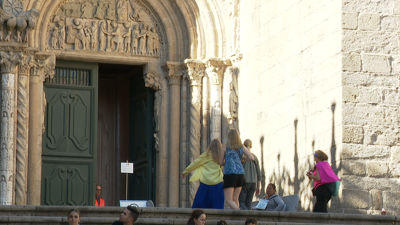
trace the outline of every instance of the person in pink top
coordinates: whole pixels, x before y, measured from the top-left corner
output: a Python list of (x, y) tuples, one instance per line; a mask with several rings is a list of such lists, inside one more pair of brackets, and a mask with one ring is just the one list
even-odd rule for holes
[(307, 174), (308, 178), (314, 180), (314, 184), (313, 195), (316, 196), (316, 202), (314, 206), (313, 212), (327, 212), (327, 205), (331, 197), (331, 192), (326, 184), (335, 182), (340, 180), (336, 175), (329, 164), (326, 160), (328, 160), (328, 156), (321, 150), (317, 150), (314, 154), (314, 160), (316, 163), (314, 170), (310, 170)]

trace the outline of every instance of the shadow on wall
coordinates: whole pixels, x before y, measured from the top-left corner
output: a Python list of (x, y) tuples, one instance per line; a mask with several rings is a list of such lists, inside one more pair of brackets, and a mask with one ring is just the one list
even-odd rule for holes
[[(294, 176), (291, 175), (290, 168), (288, 169), (285, 164), (282, 168), (280, 163), (280, 154), (277, 155), (278, 167), (276, 168), (267, 168), (274, 170), (267, 180), (265, 176), (264, 155), (266, 155), (264, 149), (264, 136), (260, 137), (261, 153), (261, 169), (263, 181), (262, 182), (262, 191), (258, 197), (261, 197), (265, 195), (265, 188), (268, 183), (275, 183), (277, 187), (279, 196), (284, 194), (284, 189), (288, 188), (290, 190), (286, 190), (285, 195), (292, 194), (299, 194), (300, 198), (300, 203), (297, 211), (312, 211), (315, 201), (311, 191), (313, 185), (313, 181), (309, 180), (305, 173), (312, 169), (313, 169), (315, 164), (312, 157), (308, 157), (307, 160), (300, 163), (298, 155), (298, 142), (297, 138), (298, 128), (298, 119), (294, 119), (294, 156), (293, 160), (294, 166)], [(337, 168), (336, 163), (336, 154), (335, 131), (335, 125), (334, 116), (336, 103), (331, 104), (332, 116), (332, 132), (331, 149), (330, 162), (336, 174), (341, 168), (341, 163)], [(338, 197), (333, 197), (329, 211), (335, 211), (340, 208), (340, 201)], [(315, 152), (315, 140), (313, 140), (311, 146), (310, 156)]]

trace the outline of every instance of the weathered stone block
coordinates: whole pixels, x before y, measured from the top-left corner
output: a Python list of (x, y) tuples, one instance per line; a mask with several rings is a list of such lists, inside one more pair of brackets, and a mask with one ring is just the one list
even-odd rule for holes
[(342, 63), (343, 61), (343, 70), (345, 71), (356, 72), (361, 71), (361, 58), (359, 54), (355, 53), (348, 54), (344, 53)]
[(366, 170), (364, 162), (360, 161), (347, 160), (343, 160), (342, 163), (342, 171), (343, 175), (355, 175), (362, 176), (366, 175)]
[[(382, 99), (384, 104), (395, 105), (397, 106), (398, 105), (400, 100), (399, 93), (397, 89), (384, 89), (382, 92)], [(398, 116), (396, 116), (396, 117), (398, 121)]]
[(363, 176), (347, 175), (342, 175), (344, 176), (340, 177), (342, 179), (341, 186), (344, 189), (352, 189), (367, 190), (378, 189), (382, 191), (400, 191), (400, 186), (397, 178), (383, 178), (385, 179), (372, 177)]
[(383, 199), (383, 206), (387, 209), (398, 209), (398, 207), (400, 204), (400, 192), (394, 191), (383, 191), (383, 195), (382, 193)]
[(390, 152), (390, 147), (386, 146), (376, 146), (372, 145), (368, 146), (351, 144), (343, 144), (342, 154), (341, 157), (343, 160), (348, 159), (385, 159), (389, 160)]
[(381, 31), (372, 33), (369, 35), (366, 34), (365, 31), (353, 30), (343, 30), (343, 34), (342, 49), (345, 52), (358, 52), (358, 53), (362, 52), (368, 54), (388, 54), (399, 55), (399, 40), (396, 36), (389, 32), (383, 32)]
[(359, 209), (366, 209), (369, 205), (368, 198), (369, 200), (369, 192), (364, 190), (357, 190), (347, 189), (343, 189), (342, 192), (343, 198), (343, 203), (344, 207), (348, 208)]
[(346, 86), (348, 87), (343, 87), (343, 101), (346, 102), (357, 102), (357, 99), (359, 95), (359, 91), (357, 87), (350, 87)]
[(380, 90), (376, 88), (362, 88), (359, 100), (359, 102), (367, 103), (372, 104), (370, 103), (374, 104), (381, 103), (382, 99), (382, 94)]
[(343, 129), (343, 142), (345, 143), (362, 144), (363, 142), (364, 135), (364, 131), (362, 127), (354, 126), (344, 126)]
[(371, 162), (366, 162), (367, 174), (368, 176), (373, 177), (384, 177), (388, 175), (388, 171), (389, 167), (388, 163), (383, 162), (369, 161)]
[(400, 2), (399, 1), (395, 1), (394, 3), (393, 12), (394, 15), (400, 15)]
[(345, 29), (357, 29), (358, 23), (358, 13), (353, 13), (347, 12), (342, 14), (342, 28)]
[(380, 15), (378, 14), (360, 13), (358, 21), (358, 26), (360, 30), (375, 31), (379, 30), (380, 28)]
[(392, 56), (393, 60), (392, 61), (392, 73), (399, 74), (400, 72), (400, 56), (395, 55), (397, 56)]
[(400, 146), (393, 146), (395, 147), (391, 147), (391, 163), (400, 163)]
[(380, 124), (376, 124), (376, 126), (366, 127), (364, 129), (365, 142), (372, 145), (380, 145), (393, 146), (398, 144), (400, 139), (400, 134), (397, 129), (396, 129), (392, 127), (383, 126)]
[(372, 189), (374, 190), (370, 190), (370, 206), (372, 210), (381, 210), (382, 208), (382, 204), (383, 200), (382, 198), (381, 191), (377, 189)]
[(389, 56), (385, 55), (375, 55), (366, 54), (362, 55), (362, 70), (365, 72), (384, 73), (389, 73), (391, 72), (391, 68), (389, 60)]

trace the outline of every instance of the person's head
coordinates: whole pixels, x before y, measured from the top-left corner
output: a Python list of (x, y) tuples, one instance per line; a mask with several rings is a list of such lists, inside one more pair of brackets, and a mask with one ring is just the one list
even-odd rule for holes
[(246, 139), (243, 144), (245, 147), (246, 145), (246, 147), (249, 151), (252, 147), (252, 141), (250, 139)]
[(228, 224), (225, 220), (221, 220), (217, 222), (217, 225), (228, 225)]
[(268, 197), (276, 193), (276, 188), (275, 184), (271, 183), (270, 182), (267, 186), (266, 192)]
[(77, 225), (79, 224), (81, 220), (80, 211), (77, 209), (74, 208), (72, 209), (68, 212), (68, 219), (67, 217), (69, 224), (70, 225)]
[(229, 130), (228, 131), (227, 146), (231, 148), (232, 149), (239, 149), (243, 147), (243, 146), (238, 130), (237, 130), (233, 128)]
[(218, 162), (219, 160), (220, 153), (221, 151), (222, 145), (219, 139), (214, 139), (210, 144), (207, 150), (208, 154), (211, 154), (214, 161)]
[(200, 209), (197, 209), (193, 211), (190, 218), (189, 219), (187, 223), (187, 225), (205, 225), (206, 215), (204, 211)]
[(328, 160), (328, 156), (322, 151), (320, 150), (316, 150), (314, 154), (314, 160), (317, 162), (324, 161)]
[(97, 184), (96, 185), (96, 198), (98, 198), (101, 194), (102, 189), (101, 185)]
[(257, 225), (257, 221), (254, 217), (250, 217), (246, 219), (245, 224), (246, 225)]
[(125, 225), (130, 224), (134, 224), (134, 222), (138, 219), (139, 215), (139, 211), (137, 206), (131, 205), (130, 205), (123, 211), (125, 212), (121, 213), (119, 221), (123, 223)]

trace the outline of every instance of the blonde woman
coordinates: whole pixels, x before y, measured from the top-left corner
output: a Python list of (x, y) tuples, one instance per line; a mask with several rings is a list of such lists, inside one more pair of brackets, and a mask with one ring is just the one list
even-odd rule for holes
[[(226, 144), (222, 148), (222, 152), (219, 159), (220, 166), (225, 166), (224, 169), (224, 178), (223, 176), (224, 183), (223, 185), (225, 198), (227, 205), (232, 209), (239, 210), (239, 197), (242, 187), (245, 183), (244, 174), (244, 170), (243, 166), (241, 162), (242, 158), (248, 161), (254, 161), (254, 157), (251, 153), (242, 143), (239, 133), (236, 129), (230, 129), (228, 132), (228, 139)], [(242, 157), (244, 153), (246, 157)]]
[(190, 182), (200, 180), (200, 186), (197, 191), (195, 198), (193, 202), (192, 208), (205, 208), (224, 209), (224, 192), (222, 187), (223, 185), (223, 175), (222, 170), (219, 164), (219, 159), (221, 152), (222, 144), (218, 139), (214, 139), (211, 143), (206, 152), (201, 155), (187, 167), (184, 171), (182, 175), (182, 179), (185, 179), (186, 175), (192, 171), (195, 170), (195, 171), (191, 177)]

